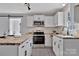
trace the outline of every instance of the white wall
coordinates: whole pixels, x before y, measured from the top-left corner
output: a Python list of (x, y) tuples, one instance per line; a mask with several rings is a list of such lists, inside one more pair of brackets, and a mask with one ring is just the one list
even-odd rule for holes
[(0, 3), (0, 13), (26, 13), (28, 11), (27, 7), (24, 6), (24, 3)]
[(78, 6), (76, 7), (75, 8), (75, 12), (74, 10), (75, 14), (74, 12), (75, 16), (74, 14), (75, 18), (75, 22), (78, 23), (79, 23), (79, 6)]
[(28, 26), (27, 31), (26, 33), (31, 32), (33, 32), (39, 30), (44, 31), (46, 33), (51, 33), (55, 30), (59, 33), (61, 33), (62, 29), (61, 27), (55, 28), (50, 27), (50, 28), (43, 27), (39, 27), (29, 28)]

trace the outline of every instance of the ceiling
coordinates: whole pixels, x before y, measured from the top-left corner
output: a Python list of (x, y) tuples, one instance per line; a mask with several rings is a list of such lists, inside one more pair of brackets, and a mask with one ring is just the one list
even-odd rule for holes
[(62, 3), (30, 3), (31, 11), (30, 9), (30, 14), (40, 14), (51, 15), (57, 11), (58, 10), (62, 8), (63, 8)]
[(12, 15), (13, 13), (15, 16), (15, 13), (19, 15), (22, 14), (28, 14), (33, 15), (34, 14), (38, 14), (51, 15), (57, 11), (58, 10), (62, 8), (62, 6), (63, 8), (62, 3), (30, 3), (30, 6), (31, 10), (29, 12), (26, 6), (25, 7), (24, 3), (0, 3), (0, 15), (7, 13)]

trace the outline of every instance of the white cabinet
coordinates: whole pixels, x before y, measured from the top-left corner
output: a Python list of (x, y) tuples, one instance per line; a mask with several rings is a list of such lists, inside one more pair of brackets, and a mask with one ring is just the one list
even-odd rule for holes
[(45, 19), (44, 15), (34, 15), (34, 21), (44, 21), (44, 17)]
[(26, 56), (27, 54), (26, 47), (25, 43), (24, 43), (20, 45), (19, 48), (19, 54), (17, 55), (22, 56)]
[(0, 56), (31, 56), (32, 52), (32, 45), (33, 47), (32, 37), (29, 38), (29, 39), (19, 45), (0, 45)]
[(32, 52), (32, 48), (33, 44), (32, 37), (29, 38), (29, 39), (19, 46), (19, 56), (31, 56)]
[(44, 19), (45, 23), (45, 27), (53, 27), (54, 26), (53, 23), (54, 21), (53, 16), (45, 16), (45, 21)]
[(55, 36), (53, 38), (53, 50), (56, 56), (62, 56), (63, 54), (63, 39), (59, 38)]
[(27, 16), (27, 27), (33, 27), (33, 20), (34, 22), (33, 16)]
[(27, 47), (26, 46), (27, 51), (27, 55), (30, 56), (32, 55), (32, 51), (33, 43), (32, 37), (31, 36), (28, 40), (30, 41), (26, 42), (27, 43), (26, 45)]
[(27, 27), (33, 27), (33, 22), (36, 21), (44, 21), (45, 27), (54, 27), (54, 21), (56, 21), (52, 18), (55, 18), (53, 16), (49, 16), (39, 15), (36, 15), (32, 16), (27, 16)]
[(58, 41), (56, 37), (53, 37), (53, 50), (56, 56), (60, 55), (59, 54), (58, 43)]
[(49, 34), (48, 34), (46, 35), (45, 36), (45, 46), (47, 47), (51, 47), (51, 38)]
[(63, 56), (63, 39), (61, 38), (59, 38), (59, 55), (62, 56)]
[(54, 16), (54, 26), (64, 26), (63, 21), (63, 12), (57, 12)]

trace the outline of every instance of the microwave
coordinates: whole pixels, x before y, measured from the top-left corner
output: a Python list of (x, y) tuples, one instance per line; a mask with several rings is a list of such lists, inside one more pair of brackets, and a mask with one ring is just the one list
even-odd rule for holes
[(44, 26), (44, 21), (34, 21), (33, 24), (35, 26), (41, 27)]

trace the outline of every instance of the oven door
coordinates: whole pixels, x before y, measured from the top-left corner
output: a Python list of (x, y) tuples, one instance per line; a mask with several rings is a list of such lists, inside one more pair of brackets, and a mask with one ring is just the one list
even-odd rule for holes
[(45, 37), (43, 36), (33, 36), (33, 44), (44, 44), (45, 42)]

